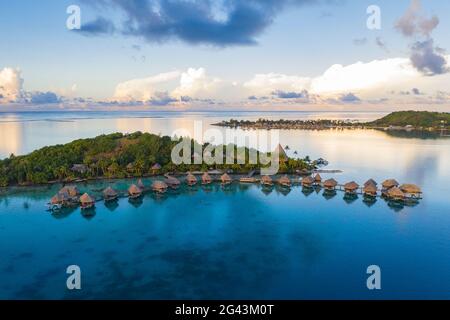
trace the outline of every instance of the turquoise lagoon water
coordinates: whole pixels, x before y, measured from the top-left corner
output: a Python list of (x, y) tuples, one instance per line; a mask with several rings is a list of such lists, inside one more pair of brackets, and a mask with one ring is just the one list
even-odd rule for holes
[[(444, 137), (398, 134), (367, 130), (313, 131), (280, 131), (281, 144), (290, 146), (290, 154), (296, 149), (300, 156), (323, 157), (331, 162), (327, 169), (341, 169), (341, 174), (323, 174), (324, 178), (333, 177), (342, 183), (352, 180), (362, 183), (372, 177), (379, 181), (391, 177), (420, 185), (424, 192), (424, 199), (414, 206), (391, 206), (382, 199), (368, 205), (360, 198), (349, 202), (340, 191), (332, 198), (324, 197), (322, 191), (306, 193), (297, 185), (289, 193), (276, 188), (269, 192), (256, 185), (234, 184), (226, 190), (217, 185), (206, 188), (199, 186), (170, 192), (161, 198), (148, 193), (140, 203), (129, 203), (128, 199), (120, 199), (116, 206), (106, 206), (99, 201), (92, 216), (85, 216), (77, 209), (53, 215), (45, 211), (45, 205), (60, 186), (8, 189), (0, 192), (0, 299), (119, 299), (313, 299), (450, 298), (450, 140)], [(3, 154), (16, 153), (38, 147), (45, 141), (65, 142), (86, 134), (93, 136), (95, 130), (128, 132), (138, 130), (169, 133), (175, 128), (184, 127), (190, 129), (194, 120), (201, 119), (212, 122), (221, 119), (216, 115), (186, 115), (133, 118), (122, 115), (95, 117), (85, 114), (73, 115), (65, 122), (51, 114), (43, 116), (15, 114), (8, 116), (11, 120), (0, 122), (0, 131), (9, 135), (0, 139)], [(79, 189), (98, 195), (102, 188), (111, 185), (123, 191), (134, 181), (122, 180), (80, 184)], [(82, 291), (66, 290), (66, 267), (73, 264), (79, 265), (82, 272)], [(382, 290), (370, 291), (366, 288), (367, 266), (380, 265)], [(297, 113), (290, 116), (295, 118), (321, 116)], [(335, 117), (350, 118), (346, 113)], [(55, 136), (55, 130), (63, 133)]]

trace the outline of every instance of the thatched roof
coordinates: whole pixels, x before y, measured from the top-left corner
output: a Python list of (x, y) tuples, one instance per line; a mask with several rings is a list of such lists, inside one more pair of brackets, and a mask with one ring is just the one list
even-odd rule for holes
[(368, 183), (368, 184), (364, 186), (363, 191), (364, 193), (373, 194), (377, 193), (377, 187), (373, 184), (372, 183)]
[(191, 173), (189, 172), (187, 175), (186, 180), (191, 183), (191, 182), (193, 183), (197, 182), (197, 178)]
[(393, 188), (389, 189), (387, 193), (389, 197), (396, 198), (404, 198), (405, 196), (405, 194), (397, 187), (391, 187)]
[(372, 185), (376, 187), (378, 185), (376, 181), (372, 179), (368, 179), (370, 180), (367, 180), (364, 184), (365, 187), (369, 185)]
[(261, 181), (264, 183), (272, 183), (272, 178), (270, 176), (266, 175), (264, 176), (262, 176)]
[(319, 173), (317, 173), (314, 178), (314, 181), (317, 182), (321, 182), (322, 180), (322, 179)]
[(210, 182), (212, 179), (210, 175), (206, 172), (204, 173), (203, 173), (202, 177), (202, 181), (206, 182)]
[(128, 190), (129, 194), (141, 194), (142, 192), (143, 191), (134, 184), (132, 184), (129, 188)]
[(145, 184), (144, 186), (142, 179), (139, 179), (137, 183), (137, 185), (140, 189), (144, 189), (145, 188)]
[(110, 187), (106, 188), (103, 192), (104, 197), (116, 197), (118, 194), (115, 190)]
[(284, 176), (283, 176), (277, 181), (281, 184), (291, 184), (291, 182), (288, 176), (286, 175)]
[(154, 181), (152, 185), (152, 189), (157, 190), (164, 190), (168, 188), (167, 184), (165, 182), (159, 181)]
[(153, 170), (160, 170), (161, 169), (161, 165), (159, 163), (155, 163), (151, 168)]
[(232, 181), (231, 177), (226, 173), (224, 173), (221, 177), (221, 181), (224, 182), (228, 182)]
[(302, 184), (311, 184), (315, 181), (314, 180), (311, 176), (308, 176), (302, 179)]
[(336, 187), (338, 183), (335, 179), (331, 178), (331, 179), (326, 180), (323, 185), (325, 186), (323, 187), (330, 188), (334, 188)]
[(420, 188), (420, 187), (414, 184), (404, 184), (400, 186), (400, 190), (406, 193), (417, 194), (422, 192)]
[(385, 180), (382, 184), (382, 187), (387, 189), (389, 188), (396, 187), (400, 184), (394, 179), (387, 179), (389, 180)]
[(171, 176), (168, 176), (165, 182), (169, 185), (176, 186), (180, 185), (180, 181), (176, 178)]
[(130, 171), (134, 169), (134, 167), (133, 163), (129, 163), (126, 167), (127, 170)]
[(93, 198), (86, 193), (84, 193), (80, 198), (80, 202), (83, 203), (88, 204), (93, 203), (96, 201)]
[(70, 196), (66, 193), (59, 192), (54, 196), (51, 199), (51, 204), (59, 204), (65, 201), (68, 201), (69, 197)]
[(70, 197), (75, 197), (79, 195), (79, 191), (77, 187), (75, 186), (65, 186), (58, 192), (61, 193), (65, 193)]
[(359, 186), (356, 182), (352, 181), (352, 182), (347, 183), (344, 185), (344, 189), (347, 190), (353, 191), (358, 189), (359, 187)]

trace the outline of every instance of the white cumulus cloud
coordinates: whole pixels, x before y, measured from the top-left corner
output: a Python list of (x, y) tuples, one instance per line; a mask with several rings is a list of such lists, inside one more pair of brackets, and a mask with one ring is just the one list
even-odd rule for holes
[(22, 94), (22, 90), (23, 80), (21, 76), (21, 72), (19, 70), (11, 68), (5, 68), (0, 71), (0, 103), (15, 102), (21, 98)]

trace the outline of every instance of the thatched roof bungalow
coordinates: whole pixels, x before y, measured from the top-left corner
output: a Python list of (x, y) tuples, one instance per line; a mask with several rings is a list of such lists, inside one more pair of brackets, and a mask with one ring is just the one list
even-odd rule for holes
[(94, 199), (89, 195), (86, 193), (84, 193), (80, 198), (81, 208), (83, 209), (87, 209), (91, 208), (95, 206), (95, 199)]
[(212, 178), (211, 177), (208, 173), (209, 172), (204, 172), (201, 179), (202, 179), (202, 184), (206, 185), (211, 183), (212, 182)]
[(344, 187), (344, 191), (349, 194), (355, 194), (359, 187), (359, 186), (356, 182), (352, 181), (350, 182), (345, 184)]
[(372, 185), (376, 187), (377, 187), (378, 184), (374, 179), (370, 179), (368, 180), (364, 183), (364, 187), (369, 186), (367, 185)]
[(196, 184), (197, 183), (197, 179), (193, 174), (189, 172), (187, 175), (186, 180), (187, 184), (190, 186), (192, 186)]
[(168, 176), (165, 182), (170, 188), (174, 189), (178, 189), (181, 183), (178, 179), (172, 176)]
[(103, 192), (104, 199), (105, 201), (109, 201), (116, 200), (118, 198), (118, 194), (115, 190), (110, 187), (107, 187)]
[(58, 192), (61, 193), (66, 193), (70, 198), (74, 198), (78, 196), (79, 196), (80, 193), (77, 187), (75, 186), (65, 186)]
[(317, 173), (314, 178), (314, 184), (320, 184), (322, 181), (322, 179), (319, 173)]
[(370, 197), (376, 197), (378, 191), (376, 185), (375, 185), (372, 183), (367, 183), (363, 188), (363, 194)]
[(225, 184), (230, 184), (232, 182), (232, 178), (226, 173), (225, 173), (221, 176), (220, 180), (221, 179), (222, 184), (227, 185)]
[(413, 197), (417, 198), (421, 197), (422, 192), (419, 186), (418, 186), (414, 184), (403, 184), (399, 187), (402, 192), (406, 194), (404, 195), (408, 197)]
[(282, 186), (287, 187), (291, 187), (291, 181), (287, 175), (285, 175), (281, 177), (278, 181), (278, 183)]
[(308, 176), (302, 179), (302, 186), (307, 187), (311, 187), (314, 183), (314, 179), (310, 176)]
[(382, 184), (382, 188), (387, 190), (394, 187), (398, 187), (399, 185), (399, 183), (394, 179), (389, 179), (385, 180)]
[(142, 190), (146, 189), (145, 188), (145, 186), (142, 180), (143, 179), (139, 179), (137, 183), (137, 186)]
[(154, 174), (158, 173), (159, 169), (160, 171), (162, 167), (161, 166), (159, 163), (155, 163), (151, 168), (152, 173)]
[(63, 192), (58, 192), (56, 195), (51, 198), (50, 203), (53, 205), (64, 205), (68, 203), (70, 199), (69, 195), (67, 193)]
[(168, 186), (165, 182), (159, 181), (154, 181), (152, 185), (152, 190), (158, 193), (165, 193), (167, 190)]
[(129, 193), (130, 198), (137, 198), (141, 196), (143, 191), (134, 184), (132, 184), (128, 190), (128, 195)]
[(267, 186), (271, 186), (273, 185), (273, 181), (271, 177), (267, 175), (263, 175), (265, 176), (262, 176), (261, 180), (261, 184)]
[(399, 201), (404, 200), (405, 196), (405, 194), (399, 189), (401, 188), (395, 187), (391, 187), (387, 192), (387, 196), (393, 200), (395, 200)]
[(338, 183), (335, 179), (331, 178), (332, 179), (329, 179), (325, 181), (324, 181), (323, 185), (325, 189), (331, 191), (335, 190), (335, 189), (338, 184)]

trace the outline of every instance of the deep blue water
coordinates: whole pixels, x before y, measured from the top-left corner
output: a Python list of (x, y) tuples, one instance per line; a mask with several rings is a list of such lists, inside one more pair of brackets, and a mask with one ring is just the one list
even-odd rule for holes
[[(172, 192), (159, 199), (149, 193), (140, 204), (132, 204), (121, 198), (116, 208), (107, 207), (101, 202), (97, 203), (94, 217), (84, 217), (78, 209), (55, 216), (45, 211), (45, 205), (61, 186), (10, 189), (0, 191), (0, 299), (122, 298), (133, 299), (197, 298), (216, 299), (309, 299), (346, 298), (359, 299), (450, 298), (450, 145), (450, 139), (414, 135), (408, 136), (370, 130), (309, 131), (295, 130), (280, 132), (281, 144), (290, 146), (290, 154), (297, 149), (300, 156), (323, 157), (331, 162), (327, 169), (341, 169), (341, 174), (323, 174), (324, 178), (333, 177), (342, 183), (354, 180), (361, 184), (369, 178), (381, 181), (390, 177), (420, 185), (424, 192), (424, 198), (416, 207), (392, 207), (382, 199), (368, 207), (361, 198), (349, 203), (339, 191), (333, 199), (326, 199), (321, 192), (303, 193), (301, 187), (295, 187), (287, 194), (275, 189), (267, 194), (257, 185), (241, 185), (236, 183), (227, 191), (217, 185), (207, 190), (200, 186), (193, 189), (184, 188), (177, 193)], [(0, 145), (3, 151), (34, 149), (46, 141), (69, 140), (77, 136), (92, 135), (97, 131), (123, 131), (137, 129), (153, 132), (184, 126), (189, 129), (193, 117), (189, 118), (133, 119), (87, 119), (55, 124), (42, 119), (30, 122), (4, 123), (0, 125), (13, 139), (5, 139)], [(66, 267), (73, 264), (79, 265), (82, 272), (82, 290), (75, 292), (66, 290)], [(382, 290), (370, 292), (366, 287), (366, 268), (370, 265), (380, 265)], [(110, 183), (105, 181), (79, 186), (81, 190), (96, 194)], [(125, 191), (132, 181), (125, 180), (110, 182), (116, 188)], [(55, 134), (55, 129), (62, 130), (61, 136)]]

